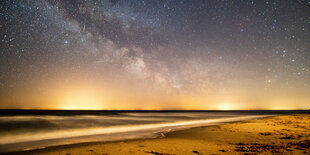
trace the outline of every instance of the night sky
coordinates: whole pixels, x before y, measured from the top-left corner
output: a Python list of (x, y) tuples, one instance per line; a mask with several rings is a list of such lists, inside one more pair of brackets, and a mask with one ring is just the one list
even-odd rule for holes
[(84, 1), (42, 0), (38, 1), (26, 0), (2, 0), (0, 7), (0, 108), (55, 109), (219, 109), (310, 109), (310, 1), (306, 0), (197, 0), (171, 0), (167, 1), (157, 0), (116, 0), (104, 1), (94, 0)]

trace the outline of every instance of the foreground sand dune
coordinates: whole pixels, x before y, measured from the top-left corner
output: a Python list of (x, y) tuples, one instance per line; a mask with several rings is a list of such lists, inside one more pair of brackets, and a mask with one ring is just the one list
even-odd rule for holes
[(56, 154), (65, 155), (78, 155), (82, 154), (91, 155), (103, 155), (107, 154), (111, 155), (128, 154), (153, 154), (157, 155), (188, 154), (310, 154), (310, 114), (298, 114), (294, 115), (288, 115), (278, 116), (261, 119), (251, 120), (244, 122), (226, 124), (217, 126), (201, 127), (167, 133), (164, 138), (135, 140), (115, 142), (105, 143), (93, 143), (54, 147), (45, 149), (26, 152), (19, 152), (22, 154), (36, 154), (52, 155)]

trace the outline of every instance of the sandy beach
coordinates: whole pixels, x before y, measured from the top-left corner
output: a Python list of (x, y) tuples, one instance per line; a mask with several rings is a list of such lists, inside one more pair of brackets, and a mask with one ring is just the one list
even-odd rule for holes
[(52, 147), (44, 149), (22, 152), (16, 154), (52, 155), (56, 154), (59, 155), (108, 155), (131, 154), (148, 154), (161, 155), (184, 154), (310, 154), (310, 114), (297, 114), (295, 115), (287, 115), (277, 116), (234, 123), (225, 124), (216, 126), (200, 127), (179, 131), (176, 131), (165, 134), (163, 138), (133, 140), (113, 142), (99, 143), (91, 143), (62, 146)]

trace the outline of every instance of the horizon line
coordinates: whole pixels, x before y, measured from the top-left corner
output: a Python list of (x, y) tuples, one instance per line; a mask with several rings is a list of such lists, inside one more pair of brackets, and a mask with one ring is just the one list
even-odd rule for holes
[(153, 110), (141, 109), (130, 109), (114, 110), (110, 109), (108, 110), (100, 109), (0, 109), (0, 111), (7, 110), (15, 110), (28, 111), (33, 110), (33, 111), (37, 110), (52, 111), (309, 111), (310, 109), (233, 109), (229, 110), (211, 109), (200, 109), (202, 110), (194, 109), (187, 110), (181, 109), (163, 109), (159, 110), (157, 109)]

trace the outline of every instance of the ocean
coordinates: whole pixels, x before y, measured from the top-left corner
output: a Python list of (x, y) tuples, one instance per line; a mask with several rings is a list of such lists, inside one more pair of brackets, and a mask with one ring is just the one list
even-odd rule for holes
[(202, 126), (207, 126), (259, 118), (281, 114), (294, 113), (301, 113), (305, 111), (73, 111), (51, 110), (0, 110), (0, 153), (19, 151), (43, 148), (52, 146), (73, 144), (91, 142), (102, 142), (123, 140), (143, 138), (154, 138), (163, 137), (166, 132)]

